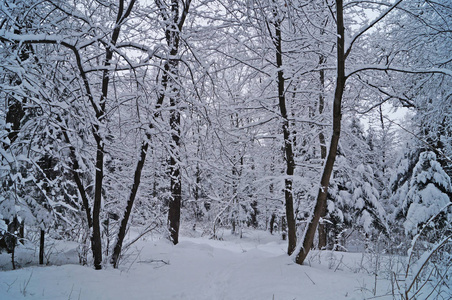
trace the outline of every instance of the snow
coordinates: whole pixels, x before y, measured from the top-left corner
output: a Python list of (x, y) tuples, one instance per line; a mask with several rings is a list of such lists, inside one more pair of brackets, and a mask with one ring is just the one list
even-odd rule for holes
[(413, 175), (410, 181), (410, 187), (404, 200), (404, 206), (408, 207), (406, 219), (404, 226), (406, 234), (415, 234), (419, 225), (426, 221), (431, 217), (439, 213), (450, 201), (450, 197), (437, 186), (441, 186), (447, 191), (451, 191), (451, 186), (450, 179), (441, 166), (436, 160), (436, 154), (430, 151), (420, 153), (418, 162), (413, 170)]
[[(75, 244), (59, 250), (53, 258), (64, 264), (64, 256), (69, 264), (46, 266), (32, 266), (12, 271), (1, 271), (0, 276), (0, 299), (192, 299), (351, 299), (366, 299), (375, 295), (371, 292), (375, 284), (375, 277), (365, 272), (361, 262), (363, 258), (362, 253), (349, 253), (325, 251), (313, 251), (306, 264), (302, 266), (295, 264), (285, 253), (288, 244), (277, 235), (271, 235), (267, 232), (246, 230), (243, 239), (224, 233), (224, 241), (213, 240), (197, 235), (181, 237), (178, 245), (174, 246), (165, 239), (157, 237), (142, 239), (134, 245), (134, 249), (129, 250), (119, 269), (114, 269), (108, 266), (99, 272), (90, 267), (78, 265)], [(378, 279), (376, 295), (384, 295), (388, 293), (389, 281)], [(7, 267), (10, 257), (7, 253), (3, 253), (0, 257), (0, 267)], [(392, 295), (378, 298), (381, 299), (392, 299)]]

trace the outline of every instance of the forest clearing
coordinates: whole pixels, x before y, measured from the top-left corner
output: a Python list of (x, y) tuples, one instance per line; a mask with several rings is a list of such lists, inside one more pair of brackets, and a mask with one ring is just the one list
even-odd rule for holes
[[(14, 271), (0, 272), (0, 299), (180, 299), (206, 300), (217, 299), (231, 300), (279, 299), (398, 299), (405, 286), (404, 269), (401, 265), (406, 265), (406, 257), (401, 257), (362, 251), (353, 253), (333, 251), (313, 251), (306, 264), (300, 267), (289, 257), (285, 254), (286, 242), (282, 240), (280, 235), (272, 235), (268, 232), (255, 230), (246, 230), (242, 238), (230, 234), (230, 230), (221, 230), (222, 240), (213, 240), (202, 236), (202, 232), (184, 231), (178, 246), (172, 246), (170, 242), (159, 235), (150, 234), (134, 244), (126, 253), (126, 257), (118, 269), (108, 268), (100, 275), (95, 270), (78, 265), (77, 243), (68, 244), (57, 242), (49, 251), (48, 260), (49, 266), (37, 267), (37, 249), (19, 250), (21, 269)], [(4, 254), (0, 258), (0, 266), (4, 268), (10, 266), (9, 256)], [(431, 290), (431, 286), (426, 286), (418, 294), (418, 299), (425, 299)], [(445, 289), (442, 293), (444, 299), (451, 295), (452, 290)], [(398, 271), (397, 283), (390, 273)], [(192, 237), (183, 236), (187, 233)]]

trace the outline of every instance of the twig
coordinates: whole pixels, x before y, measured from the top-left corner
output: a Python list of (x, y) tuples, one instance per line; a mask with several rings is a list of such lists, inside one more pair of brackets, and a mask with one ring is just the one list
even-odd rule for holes
[(375, 299), (389, 296), (392, 294), (388, 293), (387, 294), (375, 296), (367, 298), (366, 297), (367, 300), (370, 299)]
[(68, 299), (70, 300), (73, 292), (74, 287), (74, 283), (71, 288), (70, 295), (69, 293)]
[(304, 272), (306, 275), (310, 280), (313, 284), (313, 285), (317, 285), (316, 284), (310, 277), (306, 272)]
[(129, 266), (129, 269), (128, 267), (127, 272), (131, 271), (130, 270), (130, 269), (135, 262), (137, 260), (141, 253), (143, 248), (141, 248), (135, 258)]
[[(149, 226), (145, 230), (134, 239), (123, 247), (123, 251), (124, 251), (128, 248), (133, 244), (136, 242), (142, 237), (153, 230), (159, 225), (157, 224), (153, 224)], [(154, 225), (153, 226), (153, 227), (150, 226)]]
[(342, 255), (341, 258), (334, 271), (335, 273), (337, 271), (339, 267), (342, 263), (344, 255)]
[(30, 274), (30, 275), (27, 281), (26, 282), (25, 281), (22, 289), (22, 287), (20, 288), (21, 292), (23, 295), (25, 297), (27, 293), (26, 290), (28, 286), (30, 281), (33, 274), (33, 270)]
[(160, 262), (165, 264), (168, 265), (170, 264), (169, 261), (161, 260), (149, 260), (145, 261), (138, 261), (138, 263), (153, 263)]
[(8, 293), (14, 283), (16, 282), (18, 278), (16, 276), (16, 279), (10, 284), (9, 284), (5, 282), (6, 285), (8, 285), (8, 287), (7, 291)]

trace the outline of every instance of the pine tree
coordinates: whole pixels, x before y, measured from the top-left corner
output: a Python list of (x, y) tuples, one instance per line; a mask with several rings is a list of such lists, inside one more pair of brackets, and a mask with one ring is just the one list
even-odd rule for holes
[[(420, 153), (409, 180), (402, 187), (402, 192), (396, 194), (399, 198), (401, 206), (397, 214), (397, 218), (402, 220), (406, 235), (412, 235), (416, 234), (419, 228), (431, 217), (437, 214), (452, 201), (450, 197), (452, 194), (452, 187), (450, 178), (443, 169), (441, 165), (437, 160), (436, 154), (431, 151), (425, 151)], [(448, 219), (452, 218), (452, 214), (446, 218)]]
[(328, 227), (330, 232), (329, 239), (329, 248), (337, 248), (341, 246), (339, 237), (344, 230), (351, 229), (357, 229), (368, 236), (382, 232), (383, 233), (388, 233), (385, 209), (380, 201), (381, 197), (379, 189), (380, 184), (374, 170), (375, 164), (371, 162), (370, 156), (374, 153), (371, 150), (372, 146), (372, 142), (368, 142), (375, 137), (365, 136), (362, 126), (357, 118), (352, 117), (350, 123), (344, 125), (344, 132), (349, 134), (344, 136), (342, 146), (339, 150), (334, 171), (332, 180), (329, 188), (327, 210), (326, 218), (329, 224)]

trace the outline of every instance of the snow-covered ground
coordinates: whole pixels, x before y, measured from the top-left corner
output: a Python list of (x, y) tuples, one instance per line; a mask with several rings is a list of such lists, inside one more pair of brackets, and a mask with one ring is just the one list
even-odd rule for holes
[[(54, 254), (49, 256), (51, 263), (61, 265), (39, 266), (26, 266), (27, 260), (22, 258), (22, 269), (0, 271), (0, 299), (194, 299), (198, 300), (229, 299), (266, 299), (270, 300), (297, 299), (371, 299), (376, 296), (388, 295), (376, 299), (392, 299), (390, 281), (372, 275), (372, 269), (377, 259), (360, 253), (328, 252), (313, 251), (306, 265), (298, 266), (285, 253), (288, 242), (280, 240), (280, 236), (261, 231), (246, 231), (243, 238), (224, 233), (223, 240), (212, 240), (199, 234), (186, 234), (180, 238), (180, 243), (174, 246), (164, 238), (149, 236), (135, 243), (118, 269), (108, 266), (100, 271), (77, 264), (78, 259), (74, 244), (68, 244), (53, 246)], [(10, 255), (3, 253), (0, 257), (0, 267), (9, 268)], [(28, 252), (28, 265), (36, 261), (36, 257), (30, 257), (30, 251), (18, 250), (18, 258)]]

